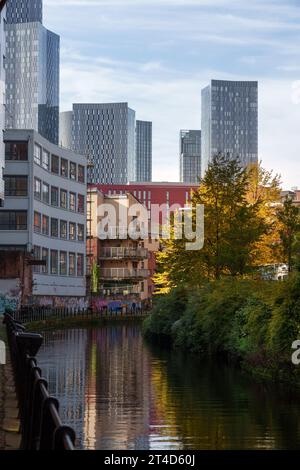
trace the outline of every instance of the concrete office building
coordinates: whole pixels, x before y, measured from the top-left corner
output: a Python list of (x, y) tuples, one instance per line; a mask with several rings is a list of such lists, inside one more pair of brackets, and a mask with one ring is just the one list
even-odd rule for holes
[(180, 181), (184, 183), (198, 183), (201, 176), (201, 130), (180, 130)]
[(32, 130), (6, 130), (5, 135), (5, 153), (6, 161), (4, 177), (5, 181), (5, 205), (0, 211), (0, 294), (18, 305), (22, 304), (64, 306), (81, 306), (86, 293), (85, 282), (86, 240), (85, 232), (86, 220), (86, 199), (87, 195), (86, 176), (86, 161), (85, 157), (54, 145)]
[(61, 125), (60, 132), (60, 144), (64, 147), (68, 147), (72, 141), (72, 149), (82, 154), (87, 155), (92, 165), (88, 173), (88, 178), (90, 182), (108, 184), (126, 184), (129, 180), (136, 180), (135, 140), (135, 111), (129, 108), (127, 103), (110, 103), (108, 104), (74, 104), (72, 115), (72, 126), (70, 130), (70, 115), (63, 114), (60, 121)]
[[(0, 3), (0, 49), (1, 53), (0, 60), (0, 131), (4, 132), (5, 126), (5, 69), (4, 67), (6, 51), (6, 43), (4, 27), (5, 23), (6, 13), (6, 3), (8, 2), (2, 0)], [(3, 174), (5, 162), (4, 156), (5, 152), (3, 140), (1, 135), (0, 146), (0, 208), (3, 204), (4, 200), (4, 185)]]
[(136, 182), (152, 182), (152, 122), (136, 120), (136, 125)]
[(212, 157), (220, 152), (233, 158), (238, 157), (243, 165), (247, 165), (258, 161), (258, 83), (255, 81), (232, 81), (212, 80), (209, 86), (202, 90), (202, 176), (203, 176)]
[(48, 30), (42, 24), (42, 1), (8, 0), (8, 16), (6, 28), (6, 127), (10, 129), (34, 129), (52, 143), (58, 144), (59, 116), (59, 68), (60, 40), (59, 36)]

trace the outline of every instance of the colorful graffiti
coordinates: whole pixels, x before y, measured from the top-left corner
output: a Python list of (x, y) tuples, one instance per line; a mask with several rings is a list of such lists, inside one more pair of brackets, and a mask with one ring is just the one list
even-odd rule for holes
[(74, 297), (70, 297), (48, 296), (43, 296), (39, 297), (32, 297), (32, 305), (42, 307), (65, 308), (69, 309), (84, 310), (88, 308), (88, 302), (85, 298), (79, 297), (78, 298)]
[(0, 314), (4, 314), (6, 310), (10, 310), (14, 311), (18, 309), (20, 305), (21, 299), (20, 279), (0, 279)]

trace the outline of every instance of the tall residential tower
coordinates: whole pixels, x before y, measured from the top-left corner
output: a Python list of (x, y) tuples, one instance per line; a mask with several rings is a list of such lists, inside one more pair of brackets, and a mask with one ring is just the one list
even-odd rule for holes
[(180, 130), (180, 182), (187, 183), (198, 183), (201, 177), (201, 130)]
[(134, 181), (141, 182), (152, 182), (152, 122), (136, 120), (136, 180)]
[[(0, 61), (0, 131), (4, 131), (5, 127), (5, 69), (4, 69), (6, 42), (5, 37), (5, 33), (4, 29), (6, 14), (6, 1), (2, 0), (0, 3)], [(5, 163), (5, 147), (3, 142), (3, 138), (1, 136), (0, 145), (0, 207), (4, 206), (3, 205), (4, 197), (4, 185), (3, 174)]]
[(87, 156), (92, 165), (89, 170), (89, 181), (94, 183), (111, 184), (123, 184), (136, 179), (135, 124), (136, 126), (135, 111), (129, 108), (127, 103), (113, 103), (105, 104), (73, 104), (72, 121), (69, 113), (61, 113), (60, 122), (60, 144), (68, 148), (71, 142), (73, 150)]
[(220, 152), (234, 158), (238, 157), (244, 166), (258, 161), (258, 83), (255, 81), (232, 81), (212, 80), (209, 86), (202, 90), (202, 176), (203, 176), (212, 157)]
[(7, 38), (6, 65), (6, 127), (16, 129), (33, 129), (37, 131), (44, 137), (54, 144), (58, 144), (59, 116), (59, 60), (60, 38), (55, 34), (44, 27), (42, 23), (42, 0), (8, 0), (6, 34)]

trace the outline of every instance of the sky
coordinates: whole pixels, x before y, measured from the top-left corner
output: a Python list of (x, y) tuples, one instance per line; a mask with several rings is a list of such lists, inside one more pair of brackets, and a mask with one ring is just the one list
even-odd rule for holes
[(201, 129), (201, 90), (212, 79), (245, 80), (259, 80), (259, 158), (265, 167), (281, 174), (284, 188), (300, 186), (300, 0), (62, 0), (44, 0), (44, 25), (61, 35), (61, 111), (70, 110), (73, 102), (127, 102), (136, 112), (137, 119), (153, 121), (153, 180), (158, 181), (179, 181), (179, 129)]

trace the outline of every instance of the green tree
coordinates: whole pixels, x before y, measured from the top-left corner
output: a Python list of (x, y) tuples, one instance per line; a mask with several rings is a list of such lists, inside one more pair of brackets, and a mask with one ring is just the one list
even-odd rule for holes
[(299, 210), (293, 203), (292, 199), (286, 198), (283, 204), (283, 206), (278, 209), (277, 214), (278, 219), (280, 226), (280, 231), (279, 231), (282, 244), (283, 261), (287, 263), (288, 265), (289, 272), (291, 272), (293, 268), (293, 259), (296, 251), (296, 247), (297, 235), (299, 235), (300, 227), (300, 215)]

